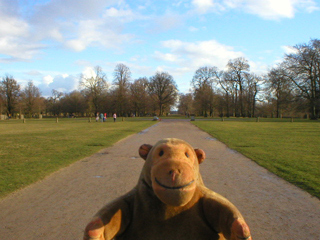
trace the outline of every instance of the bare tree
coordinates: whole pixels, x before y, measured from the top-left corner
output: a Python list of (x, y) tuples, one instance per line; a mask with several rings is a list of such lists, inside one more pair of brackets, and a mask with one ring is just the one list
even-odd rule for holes
[(128, 86), (130, 82), (131, 78), (131, 72), (129, 68), (125, 65), (121, 63), (119, 64), (117, 64), (114, 71), (114, 79), (113, 83), (118, 86), (120, 87), (123, 86)]
[(294, 47), (295, 53), (287, 54), (283, 63), (286, 70), (286, 77), (292, 81), (296, 87), (302, 97), (308, 100), (310, 109), (311, 119), (315, 119), (319, 118), (320, 112), (320, 40), (316, 39), (312, 39), (308, 44), (297, 45)]
[[(225, 99), (226, 115), (227, 117), (231, 116), (235, 116), (235, 104), (236, 96), (235, 91), (236, 93), (235, 83), (232, 79), (232, 75), (228, 72), (221, 72), (217, 78), (220, 85), (225, 94), (224, 95)], [(223, 116), (223, 111), (221, 111), (221, 115)]]
[(194, 101), (192, 93), (188, 93), (186, 94), (180, 94), (179, 98), (179, 102), (178, 109), (179, 113), (180, 113), (186, 116), (190, 116), (190, 114), (194, 113), (194, 111), (193, 107)]
[(95, 66), (94, 71), (91, 76), (86, 76), (82, 74), (80, 80), (80, 87), (83, 88), (84, 95), (86, 96), (90, 105), (91, 112), (98, 113), (102, 107), (103, 93), (108, 90), (107, 89), (108, 87), (107, 82), (107, 78), (105, 74), (100, 66)]
[(149, 93), (155, 102), (158, 104), (159, 108), (159, 115), (162, 116), (164, 111), (165, 107), (169, 108), (173, 105), (174, 105), (178, 95), (177, 87), (175, 82), (172, 76), (165, 72), (157, 72), (155, 75), (150, 78), (149, 87)]
[[(245, 116), (244, 109), (244, 105), (243, 96), (245, 83), (246, 79), (246, 75), (248, 74), (250, 70), (250, 66), (247, 59), (240, 57), (242, 58), (237, 58), (229, 61), (227, 65), (228, 69), (233, 81), (236, 83), (236, 103), (238, 99), (238, 90), (239, 92), (239, 98), (240, 112), (236, 115)], [(236, 111), (237, 113), (237, 108)]]
[(266, 91), (266, 93), (269, 93), (271, 98), (275, 103), (275, 107), (276, 115), (277, 118), (280, 118), (290, 102), (293, 100), (292, 90), (292, 86), (291, 82), (286, 76), (285, 70), (280, 64), (279, 66), (274, 68), (270, 70), (265, 79)]
[(116, 65), (114, 72), (114, 79), (113, 83), (117, 86), (117, 88), (114, 93), (115, 95), (115, 105), (118, 113), (123, 116), (125, 112), (129, 111), (128, 110), (128, 105), (129, 101), (128, 97), (129, 93), (129, 89), (131, 78), (131, 72), (129, 68), (125, 65), (120, 63)]
[(75, 90), (75, 91), (72, 92), (64, 95), (61, 99), (62, 111), (66, 114), (71, 114), (80, 115), (85, 113), (88, 106), (87, 105), (85, 98), (80, 92)]
[(246, 84), (247, 85), (245, 91), (246, 100), (244, 104), (246, 104), (247, 116), (250, 117), (255, 117), (255, 111), (256, 107), (257, 95), (260, 89), (260, 82), (262, 81), (261, 77), (255, 74), (251, 74), (251, 73), (246, 75), (247, 79)]
[(218, 70), (216, 67), (209, 67), (205, 66), (207, 67), (202, 67), (197, 70), (194, 75), (191, 83), (194, 89), (203, 89), (204, 87), (204, 85), (211, 85), (214, 80), (216, 77)]
[(150, 104), (150, 97), (148, 93), (148, 87), (149, 83), (147, 78), (145, 76), (144, 78), (140, 78), (134, 81), (130, 86), (131, 97), (130, 98), (131, 104), (133, 108), (133, 111), (137, 117), (138, 116), (145, 115)]
[(11, 76), (5, 76), (0, 83), (0, 93), (2, 97), (6, 111), (8, 117), (13, 116), (16, 106), (19, 100), (20, 90), (20, 86), (15, 79)]
[(47, 110), (53, 114), (54, 116), (58, 116), (61, 112), (61, 105), (60, 100), (63, 96), (63, 93), (58, 91), (54, 89), (52, 91), (52, 96), (47, 99)]
[(194, 89), (194, 97), (196, 108), (199, 109), (201, 115), (207, 116), (207, 112), (209, 111), (211, 116), (213, 113), (213, 104), (214, 95), (213, 88), (212, 84), (213, 84), (216, 78), (218, 70), (216, 67), (201, 67), (196, 71), (191, 83)]
[(40, 102), (41, 94), (39, 88), (34, 85), (32, 81), (29, 81), (26, 87), (22, 92), (21, 97), (21, 99), (24, 105), (25, 109), (24, 109), (27, 114), (28, 114), (30, 118), (34, 112), (35, 114), (37, 111), (40, 115), (41, 109)]

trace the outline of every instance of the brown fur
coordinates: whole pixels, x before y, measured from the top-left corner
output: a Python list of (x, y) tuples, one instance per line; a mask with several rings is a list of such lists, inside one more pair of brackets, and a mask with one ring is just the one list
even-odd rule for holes
[(146, 160), (137, 186), (130, 192), (110, 203), (99, 211), (94, 219), (86, 226), (84, 240), (92, 239), (103, 240), (115, 239), (138, 240), (148, 239), (153, 240), (176, 240), (227, 239), (233, 240), (246, 239), (251, 240), (249, 229), (238, 209), (226, 199), (205, 187), (199, 172), (199, 165), (205, 158), (205, 152), (200, 149), (194, 149), (187, 143), (178, 139), (163, 139), (154, 146), (147, 144), (142, 145), (139, 150), (140, 156)]

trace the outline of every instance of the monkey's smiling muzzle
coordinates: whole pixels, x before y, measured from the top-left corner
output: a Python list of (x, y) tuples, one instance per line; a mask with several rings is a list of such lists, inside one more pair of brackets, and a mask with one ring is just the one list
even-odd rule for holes
[(182, 206), (189, 202), (194, 192), (196, 186), (196, 182), (195, 177), (192, 166), (184, 161), (178, 160), (174, 160), (174, 158), (167, 159), (163, 159), (153, 166), (151, 170), (152, 187), (154, 192), (161, 201), (169, 205), (176, 206)]
[(156, 178), (155, 177), (155, 182), (162, 187), (166, 189), (173, 190), (177, 190), (182, 189), (189, 186), (190, 185), (195, 181), (193, 180), (186, 184), (179, 186), (172, 186), (174, 187), (167, 186), (163, 184)]

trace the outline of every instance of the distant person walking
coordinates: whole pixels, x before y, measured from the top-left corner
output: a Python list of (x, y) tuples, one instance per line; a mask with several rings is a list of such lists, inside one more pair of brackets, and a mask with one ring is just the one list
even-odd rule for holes
[(114, 122), (116, 122), (117, 116), (115, 112), (113, 115)]

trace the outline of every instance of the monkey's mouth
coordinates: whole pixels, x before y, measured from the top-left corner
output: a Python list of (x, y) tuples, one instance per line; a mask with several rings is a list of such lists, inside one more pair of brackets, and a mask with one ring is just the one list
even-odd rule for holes
[(184, 188), (190, 185), (195, 181), (193, 180), (186, 184), (181, 186), (178, 186), (170, 187), (163, 184), (156, 178), (155, 177), (155, 182), (162, 187), (166, 189), (168, 189), (175, 190)]

